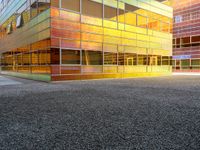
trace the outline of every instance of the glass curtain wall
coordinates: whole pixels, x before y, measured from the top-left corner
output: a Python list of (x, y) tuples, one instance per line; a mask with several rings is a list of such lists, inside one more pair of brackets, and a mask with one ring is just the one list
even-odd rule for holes
[(77, 78), (79, 74), (85, 75), (86, 74), (112, 74), (122, 73), (122, 74), (138, 72), (151, 72), (153, 71), (152, 67), (157, 68), (154, 70), (162, 72), (170, 72), (171, 57), (172, 49), (172, 9), (168, 7), (161, 8), (165, 15), (159, 14), (159, 7), (164, 6), (159, 3), (155, 3), (156, 7), (151, 9), (157, 9), (157, 12), (142, 8), (144, 4), (148, 7), (150, 4), (145, 3), (131, 4), (127, 1), (105, 0), (54, 0), (50, 1), (52, 6), (51, 13), (52, 18), (51, 23), (52, 28), (51, 31), (51, 43), (54, 50), (61, 55), (59, 63), (54, 64), (53, 70), (54, 70), (53, 74), (58, 75), (68, 75), (76, 73)]
[[(50, 31), (48, 28), (50, 24), (48, 16), (50, 16), (50, 11), (45, 11), (50, 8), (50, 0), (24, 0), (22, 1), (14, 1), (5, 7), (4, 14), (8, 13), (7, 15), (11, 14), (11, 17), (4, 16), (8, 18), (4, 23), (0, 25), (0, 41), (1, 63), (1, 69), (2, 73), (14, 72), (10, 74), (26, 74), (22, 77), (28, 77), (32, 74), (45, 75), (51, 75), (51, 66), (50, 68), (51, 62), (50, 36)], [(11, 6), (14, 11), (7, 12), (10, 8)], [(13, 5), (13, 3), (17, 3), (17, 6)], [(24, 44), (28, 42), (30, 44)], [(36, 77), (35, 79), (40, 79)]]
[[(34, 42), (15, 48), (11, 48), (7, 45), (3, 47), (10, 50), (3, 53), (1, 59), (2, 60), (3, 70), (9, 70), (18, 72), (37, 73), (46, 73), (51, 74), (52, 80), (79, 79), (97, 78), (118, 77), (130, 77), (138, 74), (142, 76), (154, 75), (170, 74), (171, 70), (172, 36), (172, 8), (162, 4), (154, 0), (148, 1), (136, 0), (138, 1), (120, 0), (26, 0), (0, 27), (0, 40), (8, 39), (18, 32), (22, 32), (28, 26), (32, 27), (28, 33), (35, 31), (39, 31), (34, 36), (29, 38)], [(48, 13), (49, 11), (50, 19), (45, 19)], [(49, 38), (43, 38), (45, 34), (49, 34)], [(36, 21), (40, 22), (36, 26)], [(13, 41), (18, 40), (13, 37)], [(38, 38), (42, 40), (32, 40)]]
[(3, 53), (1, 56), (1, 60), (2, 70), (5, 71), (10, 71), (22, 73), (28, 73), (45, 74), (49, 74), (51, 73), (50, 68), (51, 61), (50, 44), (50, 39), (46, 39), (48, 40), (45, 40), (21, 47), (8, 52)]
[(0, 39), (3, 38), (9, 34), (10, 34), (15, 31), (19, 28), (23, 26), (29, 22), (29, 21), (49, 8), (50, 8), (50, 0), (24, 0), (24, 1), (16, 11), (12, 12), (12, 15), (1, 25), (0, 26)]

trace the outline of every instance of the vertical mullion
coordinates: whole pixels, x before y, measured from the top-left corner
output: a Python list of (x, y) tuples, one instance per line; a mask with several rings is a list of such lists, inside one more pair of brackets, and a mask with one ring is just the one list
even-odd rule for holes
[(80, 0), (80, 21), (79, 19), (80, 23), (80, 63), (81, 69), (80, 67), (81, 75), (83, 73), (82, 66), (82, 55), (83, 57), (82, 52), (83, 54), (82, 50), (83, 52), (82, 47), (82, 11), (83, 13), (82, 6), (82, 0)]
[(59, 38), (59, 42), (60, 48), (59, 46), (60, 56), (60, 62), (59, 67), (60, 69), (59, 68), (60, 74), (61, 76), (61, 71), (62, 59), (62, 51), (61, 42), (61, 38)]

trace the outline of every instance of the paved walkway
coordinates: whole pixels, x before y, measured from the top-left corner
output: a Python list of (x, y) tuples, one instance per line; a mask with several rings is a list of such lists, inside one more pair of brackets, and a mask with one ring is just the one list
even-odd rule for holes
[(0, 74), (0, 86), (11, 85), (15, 85), (20, 84), (22, 83), (8, 78), (4, 76), (1, 76)]
[(200, 76), (168, 76), (170, 77), (146, 78), (122, 79), (114, 80), (100, 80), (78, 81), (51, 83), (38, 82), (10, 77), (7, 78), (21, 83), (20, 85), (4, 86), (0, 86), (0, 150), (43, 150), (50, 149), (60, 150), (64, 149), (71, 150), (129, 150), (135, 149), (140, 150), (200, 150)]
[(200, 76), (200, 72), (177, 72), (173, 73), (174, 76), (178, 76), (176, 75), (181, 76)]

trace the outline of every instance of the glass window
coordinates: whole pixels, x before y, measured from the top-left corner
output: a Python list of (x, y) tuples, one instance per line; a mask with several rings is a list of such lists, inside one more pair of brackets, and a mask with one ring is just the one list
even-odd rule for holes
[(67, 9), (78, 12), (80, 12), (80, 0), (62, 0), (61, 3), (61, 7)]
[(22, 56), (23, 61), (22, 59), (23, 65), (30, 65), (30, 53), (23, 53), (23, 58)]
[(85, 16), (86, 15), (94, 17), (101, 18), (103, 17), (103, 5), (100, 3), (95, 2), (88, 0), (83, 0), (82, 3), (82, 12)]
[(38, 2), (36, 0), (32, 2), (31, 3), (31, 18), (35, 17), (38, 13)]
[[(39, 64), (39, 59), (38, 59), (38, 51), (35, 51), (31, 53), (31, 63), (32, 65), (38, 65)], [(18, 61), (18, 62), (20, 62)], [(19, 63), (18, 64), (19, 64)]]
[(161, 60), (161, 56), (157, 56), (157, 65), (161, 65), (162, 64)]
[(38, 0), (38, 13), (40, 13), (49, 8), (50, 6), (50, 0)]
[(191, 64), (194, 66), (200, 66), (200, 59), (195, 59), (191, 61)]
[(158, 56), (148, 55), (148, 65), (161, 65), (161, 56)]
[(104, 6), (104, 18), (107, 19), (116, 21), (117, 19), (116, 15), (117, 17), (117, 10), (118, 9), (107, 6)]
[(137, 65), (137, 54), (131, 53), (125, 53), (124, 56), (125, 61), (125, 65), (131, 65), (132, 66), (133, 65)]
[(28, 7), (22, 14), (22, 19), (24, 24), (26, 24), (30, 19), (30, 7)]
[(42, 65), (46, 65), (47, 63), (47, 54), (46, 50), (40, 50), (39, 52), (38, 50), (39, 64)]
[(22, 26), (23, 24), (23, 22), (22, 15), (19, 15), (16, 19), (16, 27), (18, 28)]
[(143, 16), (139, 15), (137, 15), (137, 26), (145, 28), (147, 27), (147, 18)]
[(49, 66), (51, 63), (51, 50), (49, 49), (47, 49), (46, 56), (46, 62)]
[(124, 53), (118, 53), (118, 65), (124, 65)]
[(145, 55), (138, 55), (138, 65), (147, 65), (147, 56)]
[(51, 0), (51, 6), (59, 8), (59, 0)]
[(160, 31), (160, 25), (161, 27), (160, 22), (160, 21), (155, 19), (149, 18), (148, 27), (149, 28), (155, 30)]
[(181, 65), (182, 67), (186, 66), (190, 66), (190, 60), (188, 59), (184, 60), (181, 60)]
[(104, 52), (104, 64), (107, 65), (117, 65), (117, 53), (108, 52)]
[(139, 9), (138, 7), (132, 5), (126, 4), (125, 5), (125, 10), (128, 11), (133, 12)]
[(200, 36), (192, 36), (191, 38), (192, 42), (200, 42)]
[(164, 32), (169, 32), (170, 28), (170, 24), (169, 23), (161, 22), (161, 30)]
[(8, 34), (12, 33), (13, 29), (12, 25), (12, 21), (11, 23), (7, 25), (6, 30), (7, 35)]
[(52, 48), (51, 51), (51, 64), (55, 65), (56, 63), (57, 65), (60, 64), (60, 49), (58, 48)]
[(80, 64), (80, 50), (67, 50), (63, 49), (62, 52), (62, 64)]
[(170, 56), (162, 56), (162, 65), (169, 65), (170, 64), (169, 57)]
[(126, 11), (119, 9), (118, 12), (118, 22), (123, 23), (125, 22), (125, 14), (124, 16), (125, 12)]
[(182, 21), (182, 16), (175, 16), (174, 18), (174, 22), (177, 23), (183, 22)]
[(125, 23), (127, 24), (136, 26), (137, 17), (135, 13), (127, 12), (126, 11), (125, 18)]
[(82, 53), (82, 64), (85, 65), (102, 65), (103, 63), (102, 64), (103, 60), (103, 56), (101, 51), (91, 51), (83, 50)]

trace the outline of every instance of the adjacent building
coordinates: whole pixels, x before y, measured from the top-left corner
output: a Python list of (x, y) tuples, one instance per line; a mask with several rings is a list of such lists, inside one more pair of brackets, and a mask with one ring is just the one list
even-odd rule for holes
[(120, 78), (133, 77), (170, 75), (172, 71), (171, 63), (172, 49), (172, 24), (173, 12), (172, 8), (155, 0), (96, 0), (4, 0), (0, 0), (0, 42), (1, 64), (1, 73), (11, 75), (38, 80), (50, 81), (67, 80), (95, 79), (104, 78)]
[(173, 70), (176, 72), (200, 72), (200, 1), (198, 0), (173, 0), (174, 14), (174, 23), (173, 32), (174, 36), (173, 43), (173, 60), (174, 58), (173, 65)]

